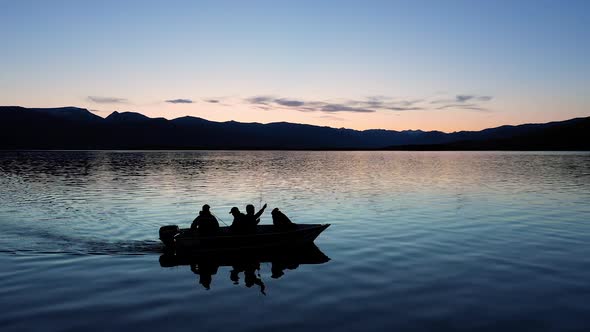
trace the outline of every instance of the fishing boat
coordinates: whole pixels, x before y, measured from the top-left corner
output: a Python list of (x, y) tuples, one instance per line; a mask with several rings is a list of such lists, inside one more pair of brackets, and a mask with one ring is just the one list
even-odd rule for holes
[(243, 250), (265, 248), (285, 247), (302, 245), (311, 243), (331, 224), (296, 224), (288, 228), (279, 228), (273, 225), (257, 225), (255, 231), (246, 233), (234, 231), (228, 227), (220, 227), (219, 230), (212, 234), (202, 234), (196, 231), (189, 229), (180, 229), (177, 225), (161, 226), (159, 233), (161, 241), (165, 244), (166, 248), (179, 252), (197, 252)]

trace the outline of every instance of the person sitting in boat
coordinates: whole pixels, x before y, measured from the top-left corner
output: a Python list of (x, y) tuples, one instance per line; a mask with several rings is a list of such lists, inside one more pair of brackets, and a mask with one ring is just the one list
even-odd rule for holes
[(266, 203), (257, 213), (254, 213), (255, 209), (253, 205), (250, 204), (246, 206), (246, 214), (241, 213), (237, 207), (233, 207), (230, 212), (234, 217), (231, 227), (232, 229), (237, 231), (244, 232), (255, 231), (257, 223), (261, 222), (259, 218), (267, 207)]
[(230, 209), (230, 214), (232, 214), (234, 218), (230, 228), (235, 231), (243, 231), (245, 228), (245, 223), (246, 225), (245, 219), (246, 215), (240, 212), (240, 210), (236, 207), (232, 207), (231, 211)]
[(274, 226), (281, 229), (287, 229), (294, 228), (295, 224), (282, 212), (277, 208), (274, 208), (271, 212), (273, 223)]
[(207, 204), (205, 204), (199, 214), (194, 220), (191, 225), (191, 230), (197, 230), (203, 233), (209, 233), (217, 231), (219, 228), (219, 224), (217, 220), (210, 211), (210, 206)]
[(252, 204), (248, 204), (246, 207), (246, 220), (248, 224), (252, 226), (256, 226), (260, 221), (260, 217), (263, 213), (267, 206), (267, 204), (264, 204), (262, 208), (256, 213), (253, 212), (255, 212), (255, 208)]

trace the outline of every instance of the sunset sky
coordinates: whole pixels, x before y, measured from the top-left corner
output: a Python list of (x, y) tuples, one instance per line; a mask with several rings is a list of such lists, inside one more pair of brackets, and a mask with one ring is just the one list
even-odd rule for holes
[(217, 121), (268, 122), (284, 121), (360, 129), (476, 130), (500, 125), (550, 121), (590, 115), (590, 1), (232, 1), (0, 1), (0, 105), (18, 105), (28, 107), (80, 106), (105, 117), (114, 110), (139, 112), (151, 117), (173, 118), (190, 115)]

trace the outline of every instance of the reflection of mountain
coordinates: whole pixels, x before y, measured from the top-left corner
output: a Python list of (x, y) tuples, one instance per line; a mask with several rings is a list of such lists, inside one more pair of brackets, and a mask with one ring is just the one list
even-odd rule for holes
[(240, 274), (243, 273), (244, 277), (244, 283), (248, 288), (257, 285), (264, 294), (265, 286), (258, 272), (262, 263), (271, 263), (271, 277), (277, 279), (284, 275), (286, 270), (293, 270), (297, 268), (301, 265), (310, 264), (323, 264), (330, 260), (314, 243), (309, 245), (294, 247), (286, 247), (269, 250), (252, 250), (240, 252), (233, 251), (229, 252), (212, 254), (192, 255), (179, 255), (172, 253), (166, 253), (160, 256), (160, 265), (163, 267), (172, 267), (184, 265), (188, 265), (193, 273), (199, 276), (199, 282), (207, 289), (209, 289), (214, 275), (217, 274), (219, 267), (226, 266), (232, 268), (229, 275), (229, 279), (235, 284), (240, 284)]
[(0, 149), (170, 149), (175, 148), (234, 149), (381, 149), (386, 147), (415, 150), (420, 149), (543, 149), (562, 150), (566, 149), (589, 150), (590, 118), (581, 118), (544, 124), (532, 124), (517, 126), (505, 126), (474, 132), (445, 133), (437, 131), (412, 131), (370, 130), (360, 131), (281, 122), (267, 124), (230, 122), (216, 122), (194, 117), (185, 117), (169, 120), (162, 118), (150, 118), (138, 113), (126, 112), (114, 112), (104, 119), (84, 109), (73, 107), (40, 109), (6, 106), (0, 108)]

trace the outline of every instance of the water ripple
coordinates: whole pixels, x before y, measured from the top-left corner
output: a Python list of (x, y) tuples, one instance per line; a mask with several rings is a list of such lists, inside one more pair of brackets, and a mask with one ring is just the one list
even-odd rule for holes
[[(132, 327), (144, 330), (236, 330), (241, 331), (318, 329), (345, 331), (372, 330), (505, 330), (566, 331), (585, 330), (590, 309), (590, 254), (590, 153), (518, 152), (293, 152), (271, 151), (33, 152), (0, 152), (0, 305), (3, 330), (34, 330), (48, 325), (60, 330), (119, 330)], [(297, 223), (332, 223), (316, 242), (333, 261), (320, 266), (302, 265), (273, 280), (270, 265), (262, 264), (258, 273), (266, 285), (266, 297), (257, 288), (229, 281), (230, 266), (220, 267), (213, 277), (211, 291), (205, 291), (188, 267), (161, 269), (157, 258), (162, 249), (157, 239), (158, 227), (169, 224), (188, 226), (204, 202), (228, 224), (230, 207), (252, 203), (258, 207), (265, 202), (281, 208)], [(270, 223), (269, 215), (264, 215), (262, 223)]]

